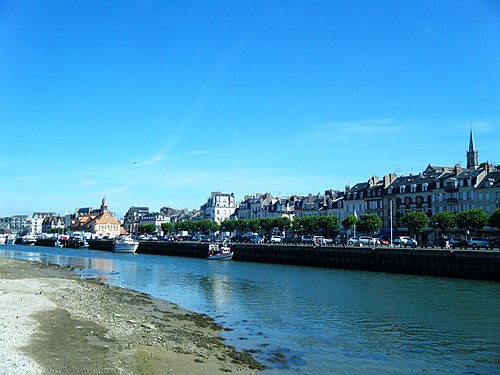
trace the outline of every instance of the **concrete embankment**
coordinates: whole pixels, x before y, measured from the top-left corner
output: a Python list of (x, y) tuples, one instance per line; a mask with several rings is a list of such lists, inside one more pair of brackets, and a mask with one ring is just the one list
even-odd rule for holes
[[(278, 245), (232, 244), (231, 247), (234, 252), (233, 260), (241, 261), (335, 268), (424, 275), (500, 281), (500, 250), (448, 250), (444, 249), (371, 247), (344, 247), (330, 246), (322, 247), (287, 245)], [(207, 244), (192, 242), (175, 242), (145, 241), (140, 244), (138, 252), (144, 253), (204, 258), (207, 256)]]

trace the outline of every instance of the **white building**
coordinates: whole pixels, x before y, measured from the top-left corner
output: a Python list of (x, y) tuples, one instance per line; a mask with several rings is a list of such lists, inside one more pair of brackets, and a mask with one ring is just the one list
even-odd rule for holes
[(202, 213), (201, 218), (221, 223), (232, 215), (236, 209), (236, 205), (234, 197), (234, 192), (229, 194), (217, 192), (212, 192), (206, 203), (201, 208)]
[(43, 222), (45, 218), (50, 217), (56, 216), (57, 215), (53, 212), (34, 212), (32, 217), (31, 226), (31, 232), (34, 234), (41, 234), (43, 231)]

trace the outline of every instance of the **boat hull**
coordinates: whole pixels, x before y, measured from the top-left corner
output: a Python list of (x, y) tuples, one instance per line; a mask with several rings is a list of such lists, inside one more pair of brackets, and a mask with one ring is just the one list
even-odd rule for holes
[(115, 245), (114, 252), (117, 253), (135, 253), (140, 243), (136, 242), (129, 242), (123, 243), (117, 242)]
[(230, 253), (221, 253), (209, 255), (207, 258), (209, 260), (232, 260), (233, 252), (228, 252)]

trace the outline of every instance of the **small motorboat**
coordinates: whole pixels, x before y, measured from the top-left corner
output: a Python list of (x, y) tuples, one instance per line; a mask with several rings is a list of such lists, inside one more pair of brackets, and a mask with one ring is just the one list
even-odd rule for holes
[(35, 235), (29, 234), (22, 237), (22, 244), (28, 246), (34, 246), (37, 240), (37, 238)]
[(233, 255), (233, 253), (230, 248), (230, 247), (225, 244), (209, 244), (208, 256), (207, 259), (212, 260), (231, 260)]
[(117, 253), (135, 253), (139, 245), (139, 242), (134, 240), (132, 237), (126, 236), (121, 238), (117, 241), (116, 242), (114, 246), (114, 252)]

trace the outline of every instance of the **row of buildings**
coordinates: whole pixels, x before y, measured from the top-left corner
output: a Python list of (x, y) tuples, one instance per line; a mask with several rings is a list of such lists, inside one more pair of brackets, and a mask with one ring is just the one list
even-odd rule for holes
[(383, 231), (392, 227), (404, 231), (399, 219), (407, 212), (424, 212), (430, 217), (437, 213), (449, 211), (456, 212), (474, 208), (479, 208), (490, 214), (500, 206), (500, 169), (488, 163), (479, 164), (477, 151), (471, 129), (468, 149), (466, 153), (468, 165), (464, 168), (459, 164), (452, 166), (440, 166), (428, 165), (421, 173), (401, 176), (391, 173), (380, 178), (373, 176), (368, 181), (345, 187), (344, 191), (336, 190), (328, 190), (321, 194), (310, 194), (303, 196), (275, 197), (270, 192), (246, 196), (238, 203), (233, 193), (212, 192), (206, 203), (197, 210), (180, 210), (164, 207), (158, 212), (150, 212), (148, 207), (131, 207), (120, 221), (107, 208), (107, 201), (103, 199), (100, 209), (85, 208), (75, 210), (75, 213), (61, 217), (53, 213), (35, 212), (32, 217), (18, 215), (7, 218), (0, 218), (0, 229), (22, 230), (34, 233), (49, 232), (52, 228), (65, 227), (80, 231), (90, 231), (99, 235), (116, 235), (127, 232), (136, 234), (140, 224), (153, 224), (160, 228), (162, 223), (174, 223), (186, 220), (210, 220), (220, 223), (227, 219), (253, 219), (285, 217), (292, 219), (301, 217), (322, 216), (332, 216), (341, 220), (350, 215), (376, 214), (383, 220)]

